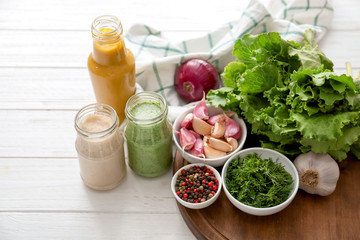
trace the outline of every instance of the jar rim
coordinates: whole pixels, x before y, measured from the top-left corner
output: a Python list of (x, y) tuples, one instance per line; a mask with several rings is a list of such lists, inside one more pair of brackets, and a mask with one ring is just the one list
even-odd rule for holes
[[(155, 92), (149, 91), (142, 91), (131, 96), (128, 100), (125, 107), (125, 114), (128, 119), (135, 122), (143, 124), (151, 124), (156, 122), (162, 119), (167, 116), (168, 111), (168, 107), (165, 98), (161, 95)], [(147, 101), (152, 101), (150, 100), (156, 101), (157, 99), (160, 104), (161, 104), (162, 110), (156, 117), (143, 119), (141, 118), (135, 117), (135, 116), (131, 114), (131, 110), (136, 104)]]
[[(75, 128), (78, 133), (84, 136), (94, 138), (98, 138), (106, 136), (112, 133), (118, 127), (119, 123), (119, 119), (115, 110), (110, 106), (106, 104), (100, 103), (93, 103), (88, 105), (87, 105), (80, 109), (75, 116), (74, 125)], [(95, 132), (88, 131), (84, 130), (81, 126), (81, 121), (86, 118), (89, 114), (99, 114), (109, 116), (113, 121), (111, 125), (107, 128), (101, 131)]]
[[(115, 41), (121, 38), (123, 31), (122, 25), (120, 20), (115, 16), (111, 15), (101, 15), (94, 19), (91, 26), (91, 30), (93, 38), (99, 41), (107, 41), (111, 40)], [(105, 33), (100, 30), (104, 28), (112, 29), (113, 30)]]

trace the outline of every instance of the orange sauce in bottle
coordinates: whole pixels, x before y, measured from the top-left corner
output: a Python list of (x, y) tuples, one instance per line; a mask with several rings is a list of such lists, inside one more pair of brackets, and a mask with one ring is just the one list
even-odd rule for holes
[(126, 48), (123, 36), (122, 35), (123, 31), (121, 23), (115, 16), (105, 15), (95, 19), (92, 25), (93, 46), (93, 50), (88, 59), (88, 68), (97, 102), (107, 104), (114, 108), (118, 115), (120, 124), (125, 118), (125, 108), (127, 100), (136, 92), (135, 86), (136, 82), (135, 73), (135, 60), (134, 56), (130, 50)]

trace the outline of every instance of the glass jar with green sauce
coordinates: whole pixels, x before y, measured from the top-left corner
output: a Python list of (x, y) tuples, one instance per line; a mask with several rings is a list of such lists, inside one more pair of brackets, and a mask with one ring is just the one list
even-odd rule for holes
[(172, 163), (172, 127), (167, 118), (168, 108), (164, 98), (160, 95), (154, 92), (149, 92), (145, 91), (134, 95), (128, 100), (125, 109), (125, 114), (127, 119), (127, 123), (125, 133), (127, 144), (129, 167), (137, 174), (146, 177), (155, 177), (164, 174), (170, 167)]

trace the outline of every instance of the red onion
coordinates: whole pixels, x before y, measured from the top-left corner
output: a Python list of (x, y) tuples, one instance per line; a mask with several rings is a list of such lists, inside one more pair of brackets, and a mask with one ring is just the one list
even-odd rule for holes
[(213, 65), (206, 61), (201, 59), (190, 59), (185, 62), (176, 70), (175, 75), (175, 88), (178, 93), (185, 101), (189, 102), (198, 101), (202, 99), (203, 95), (208, 93), (209, 90), (219, 88), (220, 78), (218, 73)]

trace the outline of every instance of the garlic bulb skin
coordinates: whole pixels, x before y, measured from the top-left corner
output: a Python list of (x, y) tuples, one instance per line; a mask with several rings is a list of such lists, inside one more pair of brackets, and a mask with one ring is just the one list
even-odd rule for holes
[(317, 194), (321, 196), (327, 196), (334, 192), (336, 187), (337, 182), (340, 174), (339, 167), (336, 161), (328, 154), (320, 154), (311, 152), (299, 155), (294, 161), (294, 164), (297, 169), (299, 176), (299, 188), (311, 194)]

